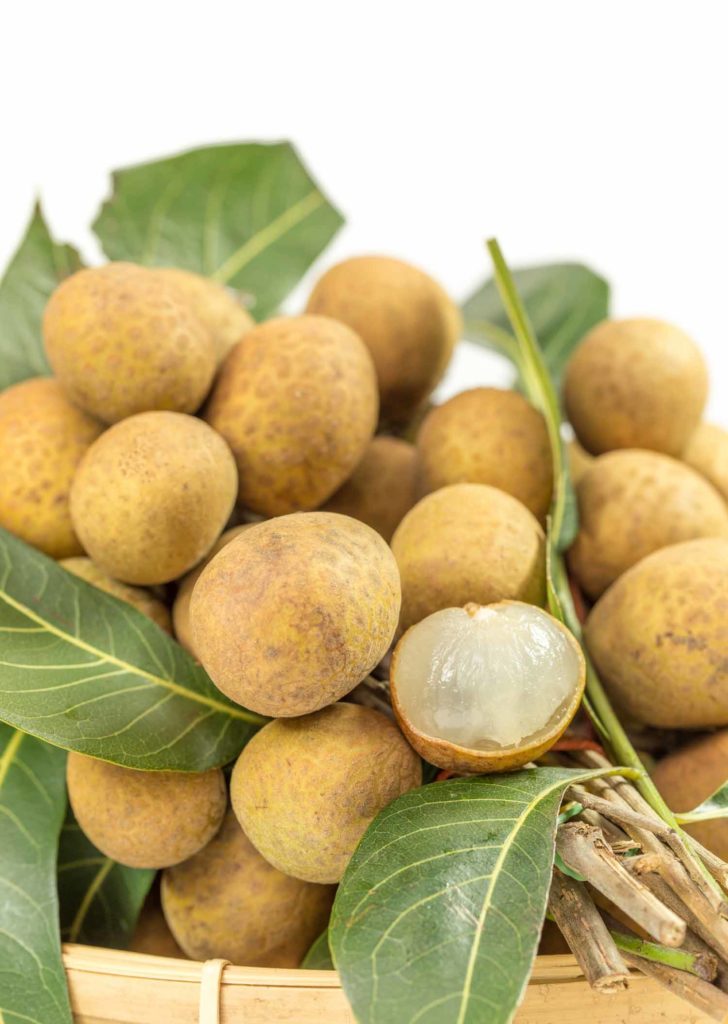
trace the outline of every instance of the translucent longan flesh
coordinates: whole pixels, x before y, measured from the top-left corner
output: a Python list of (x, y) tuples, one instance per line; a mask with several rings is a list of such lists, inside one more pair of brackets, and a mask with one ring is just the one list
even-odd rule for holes
[(549, 615), (538, 607), (513, 602), (490, 606), (446, 609), (432, 614), (411, 629), (402, 640), (397, 657), (396, 687), (399, 706), (411, 725), (420, 732), (468, 749), (481, 750), (516, 746), (543, 732), (571, 699), (580, 683), (579, 657), (564, 629)]

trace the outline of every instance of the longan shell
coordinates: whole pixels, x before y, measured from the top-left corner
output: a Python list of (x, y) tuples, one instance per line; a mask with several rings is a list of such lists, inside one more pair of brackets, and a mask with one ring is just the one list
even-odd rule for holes
[(194, 588), (190, 605), (193, 645), (201, 662), (219, 689), (236, 702), (263, 715), (288, 716), (307, 714), (337, 700), (361, 682), (387, 652), (396, 628), (400, 605), (399, 577), (395, 560), (382, 538), (362, 522), (332, 513), (314, 512), (276, 518), (253, 526), (224, 547), (204, 569)]
[[(670, 808), (676, 812), (686, 812), (694, 809), (726, 782), (728, 775), (728, 728), (703, 737), (680, 748), (659, 761), (652, 773), (653, 781)], [(685, 826), (686, 831), (723, 860), (728, 860), (728, 819), (724, 818)]]
[(114, 423), (126, 417), (149, 410), (169, 410), (191, 413), (197, 411), (209, 390), (217, 363), (217, 352), (213, 340), (179, 292), (150, 270), (127, 263), (110, 263), (105, 266), (80, 270), (62, 282), (50, 297), (44, 314), (43, 329), (46, 353), (54, 373), (73, 403), (106, 423)]
[(421, 762), (393, 722), (376, 710), (353, 704), (339, 703), (302, 718), (272, 721), (262, 728), (245, 747), (236, 763), (230, 783), (233, 809), (249, 839), (269, 862), (285, 873), (311, 882), (334, 883), (340, 880), (358, 842), (374, 817), (397, 797), (421, 784)]
[(144, 868), (163, 868), (186, 860), (209, 842), (220, 827), (227, 801), (224, 776), (219, 768), (200, 773), (139, 771), (70, 752), (67, 763), (68, 796), (75, 816), (86, 837), (106, 856), (129, 867)]
[(568, 466), (571, 482), (576, 487), (586, 471), (593, 462), (594, 457), (584, 450), (577, 440), (571, 440), (566, 446), (566, 454), (568, 462)]
[(584, 631), (587, 648), (610, 694), (621, 709), (639, 722), (662, 728), (707, 728), (728, 725), (728, 616), (728, 541), (721, 539), (699, 539), (664, 548), (643, 559), (624, 574), (603, 595), (589, 614)]
[(162, 876), (162, 901), (165, 916), (173, 936), (188, 956), (195, 960), (226, 959), (236, 964), (254, 967), (297, 968), (312, 943), (326, 927), (334, 895), (333, 887), (318, 885), (292, 878), (275, 869), (258, 853), (241, 828), (232, 811), (228, 811), (220, 831), (205, 848), (184, 863), (167, 869)]
[(238, 480), (234, 460), (223, 439), (201, 420), (178, 413), (156, 411), (132, 416), (111, 427), (90, 447), (79, 466), (71, 490), (71, 517), (78, 537), (91, 558), (103, 570), (116, 579), (135, 584), (160, 584), (179, 577), (204, 557), (220, 535), (234, 506)]
[(682, 458), (690, 466), (705, 477), (721, 494), (724, 500), (728, 503), (728, 431), (714, 424), (701, 423), (691, 436)]
[(387, 421), (405, 423), (431, 392), (445, 371), (461, 331), (461, 319), (457, 308), (438, 283), (418, 268), (397, 259), (379, 256), (363, 256), (345, 260), (329, 269), (316, 284), (308, 301), (307, 312), (329, 316), (347, 324), (359, 334), (371, 353), (377, 372), (382, 418)]
[(126, 584), (114, 579), (94, 564), (90, 558), (81, 556), (63, 559), (60, 563), (66, 570), (90, 584), (129, 604), (153, 620), (161, 629), (170, 634), (172, 633), (172, 622), (169, 610), (164, 603), (147, 590)]
[(155, 887), (150, 891), (140, 913), (129, 947), (132, 952), (179, 959), (187, 959), (186, 955), (174, 938), (164, 917), (161, 905), (160, 895), (155, 882)]
[(426, 496), (406, 515), (392, 538), (392, 550), (399, 566), (402, 588), (402, 607), (400, 626), (402, 631), (434, 612), (447, 607), (461, 607), (471, 602), (484, 606), (507, 598), (541, 605), (545, 600), (545, 542), (543, 529), (531, 512), (515, 498), (496, 488), (481, 484), (454, 484), (440, 489)]
[(708, 378), (705, 363), (695, 343), (677, 327), (654, 319), (605, 320), (589, 332), (573, 354), (566, 368), (564, 390), (566, 412), (580, 443), (592, 455), (618, 448), (643, 448), (679, 457), (700, 420), (708, 393)]
[(416, 502), (419, 496), (419, 457), (414, 445), (398, 438), (381, 435), (372, 439), (361, 460), (347, 480), (323, 507), (323, 510), (347, 515), (365, 523), (375, 530), (388, 542), (404, 516)]
[(429, 412), (419, 431), (416, 444), (421, 458), (423, 494), (448, 485), (465, 482), (491, 485), (517, 498), (541, 521), (545, 518), (551, 499), (553, 480), (550, 444), (544, 417), (524, 397), (514, 391), (483, 387), (464, 391)]
[(102, 432), (102, 425), (69, 403), (56, 381), (49, 378), (34, 378), (12, 386), (0, 394), (0, 526), (51, 557), (60, 558), (82, 554), (83, 548), (73, 528), (69, 505), (71, 484), (79, 463), (91, 444)]
[(581, 586), (590, 597), (595, 598), (630, 567), (656, 550), (679, 542), (706, 537), (728, 537), (728, 509), (717, 491), (702, 477), (681, 462), (656, 452), (624, 449), (598, 456), (583, 475), (577, 488), (580, 529), (569, 554), (569, 564)]
[(221, 368), (204, 417), (229, 442), (239, 469), (239, 500), (244, 506), (266, 516), (313, 509), (324, 503), (352, 472), (363, 455), (376, 427), (378, 405), (373, 363), (361, 339), (346, 326), (323, 316), (278, 317), (252, 329), (232, 350)]
[(223, 361), (231, 349), (256, 323), (243, 305), (237, 300), (232, 292), (212, 279), (185, 269), (170, 267), (153, 268), (154, 274), (180, 291), (193, 313), (209, 333), (216, 347), (218, 362)]

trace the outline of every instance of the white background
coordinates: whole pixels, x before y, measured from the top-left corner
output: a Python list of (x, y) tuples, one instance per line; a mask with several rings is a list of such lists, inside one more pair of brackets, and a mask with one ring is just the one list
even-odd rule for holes
[[(728, 188), (726, 6), (721, 0), (478, 0), (375, 0), (218, 2), (26, 2), (4, 6), (1, 49), (0, 262), (5, 263), (24, 228), (34, 196), (40, 193), (55, 234), (80, 245), (89, 258), (98, 256), (87, 226), (107, 191), (109, 170), (206, 142), (290, 138), (349, 222), (321, 264), (358, 251), (389, 252), (420, 263), (461, 299), (487, 274), (483, 237), (496, 233), (512, 265), (571, 257), (590, 263), (613, 282), (616, 314), (653, 315), (677, 322), (701, 344), (712, 371), (711, 417), (728, 425), (726, 258)], [(458, 378), (493, 377), (490, 362), (474, 369), (460, 358)], [(292, 298), (291, 309), (303, 301), (304, 287)]]

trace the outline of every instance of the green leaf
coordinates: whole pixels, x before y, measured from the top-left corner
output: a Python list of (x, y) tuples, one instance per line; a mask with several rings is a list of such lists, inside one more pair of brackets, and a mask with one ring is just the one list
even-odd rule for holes
[(36, 205), (25, 235), (10, 263), (0, 284), (0, 390), (30, 377), (49, 374), (50, 370), (45, 355), (42, 338), (42, 316), (48, 297), (62, 279), (77, 270), (81, 265), (78, 253), (71, 246), (56, 244), (50, 236), (40, 206)]
[(690, 811), (676, 814), (677, 820), (682, 824), (696, 823), (728, 817), (728, 780), (698, 806)]
[(117, 863), (100, 852), (83, 833), (69, 808), (61, 833), (58, 856), (61, 934), (64, 941), (118, 948), (128, 948), (142, 905), (156, 875), (154, 869), (133, 869)]
[(6, 725), (0, 723), (0, 965), (0, 1021), (8, 1024), (71, 1024), (71, 1014), (61, 957), (55, 872), (58, 837), (65, 810), (64, 752), (52, 748)]
[(223, 764), (235, 758), (256, 727), (266, 720), (227, 700), (187, 652), (141, 612), (79, 579), (5, 531), (0, 529), (0, 718), (53, 744), (138, 769), (200, 771)]
[(545, 912), (554, 856), (557, 819), (563, 792), (569, 785), (606, 773), (549, 767), (435, 783), (405, 794), (382, 811), (369, 828), (351, 860), (335, 899), (329, 935), (334, 962), (358, 1020), (364, 1024), (400, 1024), (403, 1020), (425, 1024), (503, 1024), (512, 1020), (527, 983)]
[(118, 171), (113, 176), (113, 195), (104, 205), (94, 225), (108, 258), (152, 265), (171, 265), (193, 270), (247, 293), (252, 312), (259, 321), (272, 313), (330, 241), (344, 220), (322, 193), (289, 143), (263, 144), (248, 143), (196, 149), (180, 155)]
[(301, 964), (301, 969), (314, 970), (333, 970), (334, 966), (329, 946), (329, 933), (327, 928), (313, 943)]
[[(557, 383), (572, 351), (590, 328), (608, 316), (610, 293), (609, 285), (604, 279), (582, 264), (571, 263), (536, 266), (513, 271), (516, 287), (523, 300), (540, 345), (548, 371)], [(510, 329), (508, 316), (501, 301), (495, 279), (490, 279), (469, 297), (463, 307), (466, 338), (514, 358), (506, 340)]]

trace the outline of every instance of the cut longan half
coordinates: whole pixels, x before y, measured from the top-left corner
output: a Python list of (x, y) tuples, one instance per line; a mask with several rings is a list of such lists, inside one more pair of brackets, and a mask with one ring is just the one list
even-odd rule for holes
[(390, 682), (393, 708), (405, 736), (421, 756), (438, 767), (466, 773), (497, 772), (517, 769), (545, 753), (564, 732), (577, 712), (585, 686), (585, 660), (577, 640), (561, 623), (539, 607), (516, 601), (504, 601), (485, 606), (473, 604), (437, 611), (409, 629), (398, 644), (393, 657)]

